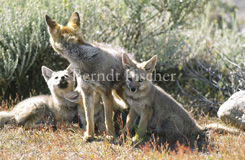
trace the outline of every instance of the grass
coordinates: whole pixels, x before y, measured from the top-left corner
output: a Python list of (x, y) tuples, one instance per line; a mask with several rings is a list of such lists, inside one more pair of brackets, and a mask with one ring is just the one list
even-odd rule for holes
[[(3, 21), (1, 32), (2, 34), (0, 50), (0, 62), (2, 57), (7, 59), (0, 67), (3, 67), (1, 74), (5, 79), (0, 80), (0, 83), (5, 82), (3, 86), (9, 86), (9, 95), (17, 93), (26, 97), (31, 89), (43, 92), (45, 82), (38, 84), (41, 75), (40, 65), (50, 65), (54, 68), (60, 69), (60, 66), (65, 66), (57, 56), (49, 57), (54, 52), (49, 44), (47, 31), (43, 16), (48, 14), (59, 22), (65, 24), (73, 11), (79, 11), (81, 15), (83, 23), (82, 31), (85, 35), (86, 39), (106, 42), (121, 46), (137, 55), (138, 59), (145, 59), (153, 55), (158, 54), (159, 58), (159, 63), (163, 72), (176, 66), (178, 70), (182, 70), (181, 62), (186, 58), (186, 53), (201, 56), (207, 49), (212, 51), (210, 58), (216, 60), (216, 52), (223, 53), (241, 64), (244, 47), (245, 38), (239, 31), (235, 20), (230, 22), (232, 27), (228, 28), (224, 18), (221, 18), (222, 23), (217, 20), (209, 20), (210, 14), (223, 15), (219, 11), (214, 12), (212, 8), (206, 7), (196, 7), (197, 11), (200, 8), (205, 8), (209, 11), (200, 11), (202, 16), (192, 17), (193, 11), (188, 6), (183, 10), (181, 5), (176, 5), (174, 0), (167, 6), (155, 4), (149, 1), (138, 1), (134, 3), (130, 3), (126, 0), (119, 3), (116, 1), (108, 2), (107, 0), (86, 2), (74, 0), (66, 0), (52, 1), (44, 0), (32, 2), (32, 1), (21, 1), (15, 0), (10, 2), (6, 1), (2, 2), (3, 8), (0, 12)], [(156, 140), (153, 139), (136, 146), (132, 144), (132, 140), (128, 138), (123, 142), (118, 138), (112, 143), (107, 141), (103, 133), (96, 137), (95, 141), (87, 143), (83, 141), (83, 135), (84, 131), (78, 128), (76, 124), (72, 126), (59, 125), (56, 131), (49, 129), (26, 129), (15, 126), (7, 126), (3, 129), (0, 129), (0, 159), (230, 159), (245, 159), (245, 137), (243, 132), (237, 135), (227, 134), (211, 133), (207, 152), (197, 152), (197, 150), (191, 151), (190, 148), (179, 145), (177, 152), (173, 151), (166, 151), (163, 146), (158, 148)], [(217, 94), (217, 90), (212, 91), (207, 84), (205, 88), (198, 82), (195, 87), (202, 91), (201, 93), (210, 99), (215, 99)], [(4, 100), (0, 95), (0, 108), (3, 109), (13, 105), (19, 100)], [(202, 125), (217, 122), (221, 122), (217, 119), (206, 116), (199, 119), (198, 123)], [(221, 64), (222, 77), (228, 77), (230, 75), (225, 73), (225, 65)], [(179, 92), (174, 83), (175, 87), (166, 91), (176, 95), (175, 91)], [(180, 24), (180, 20), (185, 20), (179, 11), (187, 14), (185, 23)], [(171, 20), (163, 10), (176, 15)], [(213, 5), (217, 10), (224, 9), (221, 5)], [(222, 96), (217, 98), (219, 102), (223, 101), (226, 97)], [(193, 4), (205, 2), (205, 1), (192, 0)], [(184, 104), (190, 104), (190, 100), (187, 97)], [(30, 63), (27, 63), (26, 58), (20, 58), (29, 56)], [(21, 93), (25, 88), (27, 95)], [(184, 78), (182, 78), (181, 83), (185, 84)], [(38, 61), (34, 61), (38, 53)], [(213, 3), (220, 3), (220, 1), (213, 1)], [(166, 19), (162, 25), (162, 19)], [(211, 67), (217, 63), (211, 63)], [(11, 81), (15, 85), (9, 85)], [(159, 8), (157, 13), (155, 8)], [(190, 15), (186, 11), (188, 8)], [(241, 24), (245, 24), (244, 19)], [(182, 1), (188, 3), (191, 1)], [(12, 47), (14, 43), (16, 47)], [(185, 88), (187, 90), (189, 86)]]
[[(1, 159), (76, 159), (245, 159), (245, 139), (244, 132), (241, 131), (238, 135), (226, 134), (221, 134), (212, 132), (209, 141), (208, 151), (204, 153), (196, 150), (192, 151), (187, 147), (179, 145), (176, 152), (174, 151), (166, 151), (162, 145), (162, 147), (156, 146), (156, 141), (152, 139), (137, 146), (133, 144), (130, 138), (128, 138), (122, 143), (118, 143), (121, 138), (117, 138), (114, 142), (109, 142), (104, 138), (104, 134), (99, 134), (95, 141), (91, 142), (83, 142), (83, 130), (77, 127), (77, 123), (71, 126), (65, 126), (60, 124), (57, 130), (47, 129), (42, 128), (36, 129), (25, 129), (20, 127), (7, 125), (0, 132), (0, 155)], [(197, 121), (202, 125), (211, 123), (212, 122), (216, 122), (220, 123), (218, 119), (206, 116)]]

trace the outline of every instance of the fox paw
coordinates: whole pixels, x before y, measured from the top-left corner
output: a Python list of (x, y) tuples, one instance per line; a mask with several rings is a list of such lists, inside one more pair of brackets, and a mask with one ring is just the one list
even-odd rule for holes
[(132, 138), (132, 141), (133, 143), (137, 143), (143, 141), (142, 137), (141, 139), (137, 134)]
[(84, 141), (89, 142), (93, 141), (94, 137), (90, 135), (86, 135), (88, 136), (84, 136), (83, 139)]
[(107, 134), (106, 139), (107, 141), (112, 142), (114, 140), (114, 136), (108, 135)]
[(90, 134), (86, 134), (88, 133), (86, 132), (83, 138), (84, 141), (89, 142), (93, 140), (94, 138), (94, 136)]
[(136, 136), (135, 135), (132, 139), (132, 142), (138, 142), (139, 138)]

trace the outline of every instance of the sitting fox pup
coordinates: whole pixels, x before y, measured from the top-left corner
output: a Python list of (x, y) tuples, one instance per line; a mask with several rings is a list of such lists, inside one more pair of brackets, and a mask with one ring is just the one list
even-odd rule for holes
[[(193, 142), (192, 140), (196, 140), (199, 135), (201, 144), (205, 139), (205, 134), (204, 129), (202, 129), (182, 106), (162, 89), (156, 85), (152, 84), (152, 72), (154, 71), (157, 60), (157, 56), (152, 57), (151, 59), (145, 62), (139, 63), (130, 59), (125, 53), (122, 60), (125, 70), (126, 85), (124, 93), (124, 97), (128, 104), (130, 108), (125, 127), (129, 129), (130, 132), (133, 128), (133, 124), (137, 116), (139, 115), (140, 119), (137, 132), (139, 138), (143, 138), (145, 134), (148, 126), (152, 128), (160, 135), (164, 135), (170, 144), (174, 144), (178, 140), (181, 142), (186, 142), (186, 140)], [(234, 133), (238, 130), (233, 130), (217, 124), (212, 124), (205, 126), (206, 128), (217, 129)], [(137, 137), (134, 137), (133, 140), (137, 140)]]
[(51, 125), (55, 126), (57, 121), (64, 121), (71, 122), (77, 113), (77, 104), (67, 101), (64, 97), (65, 94), (70, 92), (74, 90), (74, 86), (73, 73), (71, 69), (67, 68), (66, 70), (62, 71), (55, 72), (48, 68), (42, 65), (42, 74), (46, 81), (51, 92), (51, 95), (42, 95), (28, 98), (24, 100), (18, 104), (10, 111), (4, 111), (0, 112), (0, 127), (4, 127), (4, 124), (17, 123), (18, 125), (22, 125), (28, 128), (34, 126)]

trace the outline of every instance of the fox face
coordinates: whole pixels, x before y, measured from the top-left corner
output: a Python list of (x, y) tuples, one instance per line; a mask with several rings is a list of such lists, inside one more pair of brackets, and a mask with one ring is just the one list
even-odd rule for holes
[(44, 66), (42, 66), (42, 74), (45, 79), (52, 94), (54, 93), (54, 94), (58, 96), (63, 97), (63, 95), (74, 90), (74, 87), (75, 83), (73, 75), (73, 71), (71, 68), (71, 66), (69, 66), (66, 70), (62, 71), (55, 72), (48, 68)]
[(74, 12), (70, 18), (70, 19), (67, 25), (65, 26), (59, 24), (53, 20), (47, 15), (46, 16), (46, 22), (50, 36), (50, 42), (53, 47), (57, 52), (62, 54), (62, 49), (60, 49), (62, 42), (67, 42), (71, 43), (78, 44), (86, 45), (86, 42), (84, 42), (82, 34), (80, 30), (80, 18), (78, 13), (76, 12)]
[(123, 65), (125, 69), (125, 77), (126, 87), (132, 92), (136, 92), (141, 91), (148, 87), (152, 80), (152, 72), (154, 71), (156, 63), (157, 63), (157, 56), (152, 57), (150, 60), (140, 63), (137, 62), (130, 59), (127, 55), (128, 54), (123, 54), (122, 61), (123, 61)]

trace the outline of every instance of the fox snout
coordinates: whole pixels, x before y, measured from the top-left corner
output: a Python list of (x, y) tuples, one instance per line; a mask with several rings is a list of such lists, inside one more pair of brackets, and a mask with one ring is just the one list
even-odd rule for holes
[(131, 87), (130, 90), (132, 92), (136, 92), (137, 91), (136, 87)]
[(65, 80), (65, 76), (62, 76), (61, 79), (63, 82)]
[(68, 87), (68, 83), (64, 76), (62, 76), (59, 82), (58, 87), (61, 88), (67, 88)]

